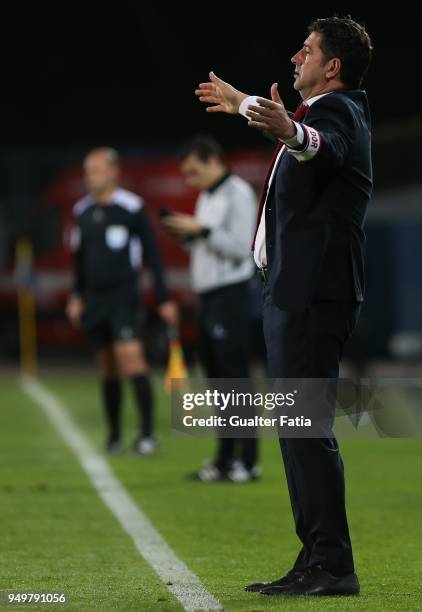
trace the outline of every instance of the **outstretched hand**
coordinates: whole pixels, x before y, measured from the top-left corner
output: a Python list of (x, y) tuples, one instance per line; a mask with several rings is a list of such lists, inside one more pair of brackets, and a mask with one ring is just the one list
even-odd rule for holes
[(294, 125), (285, 108), (278, 91), (278, 84), (274, 83), (271, 87), (271, 100), (263, 98), (258, 98), (257, 102), (260, 106), (250, 105), (246, 113), (249, 118), (249, 126), (263, 130), (268, 132), (281, 140), (287, 140), (294, 137), (296, 132)]
[(238, 114), (240, 103), (248, 96), (235, 88), (218, 77), (211, 71), (209, 74), (210, 81), (205, 83), (200, 83), (195, 93), (201, 102), (213, 105), (206, 108), (207, 112), (224, 112), (230, 114)]

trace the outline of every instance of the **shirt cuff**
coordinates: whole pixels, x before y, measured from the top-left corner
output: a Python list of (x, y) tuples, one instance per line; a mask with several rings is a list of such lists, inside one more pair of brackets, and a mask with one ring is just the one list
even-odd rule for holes
[(197, 233), (186, 236), (183, 241), (186, 242), (191, 242), (201, 238), (204, 239), (208, 238), (211, 233), (211, 228), (209, 227), (202, 227)]
[(304, 140), (304, 132), (300, 123), (293, 121), (294, 127), (295, 125), (296, 132), (295, 136), (287, 140), (282, 141), (285, 143), (287, 147), (292, 148), (296, 148), (303, 144)]
[(245, 113), (248, 111), (250, 105), (260, 106), (257, 102), (257, 100), (259, 96), (248, 96), (240, 103), (238, 113), (243, 116), (250, 121), (250, 117)]
[(207, 227), (203, 227), (200, 232), (199, 235), (199, 237), (203, 238), (207, 238), (210, 234), (211, 232), (211, 228)]

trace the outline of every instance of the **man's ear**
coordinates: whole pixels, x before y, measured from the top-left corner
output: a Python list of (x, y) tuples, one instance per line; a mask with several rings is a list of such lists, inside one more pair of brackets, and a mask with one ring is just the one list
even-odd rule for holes
[(340, 78), (341, 66), (341, 60), (338, 58), (332, 58), (327, 62), (326, 75), (326, 80), (330, 80), (336, 77)]

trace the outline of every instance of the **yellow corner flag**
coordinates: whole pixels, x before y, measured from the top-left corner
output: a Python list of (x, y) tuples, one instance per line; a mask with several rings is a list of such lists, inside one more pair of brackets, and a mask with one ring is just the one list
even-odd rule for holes
[(167, 368), (164, 383), (164, 387), (167, 392), (170, 392), (172, 379), (179, 381), (183, 384), (188, 380), (188, 372), (183, 353), (180, 341), (176, 332), (172, 330), (171, 333), (169, 345), (169, 355)]

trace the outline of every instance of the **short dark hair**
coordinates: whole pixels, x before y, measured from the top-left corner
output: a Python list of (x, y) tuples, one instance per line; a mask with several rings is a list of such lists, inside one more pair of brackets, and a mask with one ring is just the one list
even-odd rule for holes
[(179, 159), (182, 161), (186, 159), (192, 153), (196, 154), (201, 161), (204, 162), (208, 161), (210, 157), (215, 156), (222, 158), (223, 152), (221, 145), (212, 137), (205, 135), (197, 135), (186, 142), (181, 148), (179, 154)]
[(316, 32), (322, 34), (320, 46), (326, 61), (336, 57), (341, 60), (341, 66), (340, 77), (345, 86), (353, 89), (360, 87), (368, 69), (372, 56), (373, 47), (370, 37), (364, 26), (354, 21), (350, 15), (344, 17), (335, 16), (328, 18), (320, 18), (313, 21), (308, 27), (309, 33)]

